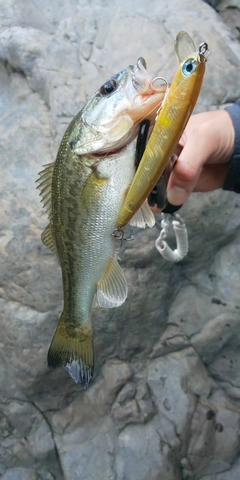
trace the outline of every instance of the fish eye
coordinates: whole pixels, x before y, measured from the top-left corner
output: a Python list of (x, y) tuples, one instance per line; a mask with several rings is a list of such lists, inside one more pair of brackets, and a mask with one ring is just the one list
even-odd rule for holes
[(117, 88), (117, 82), (115, 80), (111, 79), (112, 80), (107, 80), (100, 88), (100, 92), (103, 96), (108, 95), (114, 92)]
[(190, 59), (183, 64), (182, 71), (184, 75), (189, 76), (196, 70), (197, 66), (196, 60)]

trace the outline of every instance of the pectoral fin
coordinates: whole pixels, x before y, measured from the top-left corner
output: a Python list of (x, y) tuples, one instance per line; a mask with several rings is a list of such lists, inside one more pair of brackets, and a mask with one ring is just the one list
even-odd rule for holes
[(135, 226), (139, 228), (145, 228), (146, 226), (153, 227), (155, 224), (155, 219), (154, 215), (149, 206), (147, 200), (145, 200), (141, 207), (139, 209), (131, 219), (129, 223), (130, 225)]
[(112, 308), (120, 306), (126, 300), (127, 296), (127, 285), (125, 277), (123, 271), (115, 257), (112, 257), (109, 261), (103, 276), (97, 285), (97, 299), (100, 306), (106, 308)]

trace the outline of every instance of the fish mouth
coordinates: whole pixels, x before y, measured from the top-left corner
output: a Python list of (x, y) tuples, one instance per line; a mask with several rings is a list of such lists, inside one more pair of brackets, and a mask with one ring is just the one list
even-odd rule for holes
[(168, 84), (164, 83), (160, 86), (156, 88), (154, 84), (153, 85), (154, 79), (141, 93), (137, 94), (134, 100), (133, 105), (132, 111), (128, 112), (130, 116), (134, 123), (138, 123), (147, 118), (151, 121), (151, 124), (155, 124), (156, 116), (162, 104), (167, 91), (167, 85)]
[(90, 155), (94, 157), (107, 157), (112, 155), (116, 155), (120, 153), (123, 150), (132, 142), (136, 140), (138, 135), (140, 126), (140, 122), (137, 123), (137, 124), (133, 126), (131, 130), (124, 135), (122, 139), (117, 142), (110, 147), (96, 151), (92, 152)]
[(142, 121), (146, 119), (150, 120), (150, 126), (153, 126), (155, 122), (157, 112), (162, 103), (165, 92), (165, 88), (162, 92), (157, 92), (153, 90), (149, 90), (144, 93), (137, 95), (135, 108), (127, 112), (133, 123), (132, 127), (120, 140), (116, 141), (115, 145), (109, 146), (104, 149), (100, 149), (91, 153), (91, 156), (96, 157), (105, 157), (113, 155), (118, 154), (128, 145), (135, 140), (136, 140), (139, 133), (140, 126)]
[[(126, 94), (129, 103), (123, 115), (119, 117), (114, 122), (110, 122), (101, 126), (101, 134), (106, 141), (104, 147), (99, 146), (99, 149), (90, 153), (94, 158), (99, 157), (106, 157), (119, 154), (124, 148), (132, 142), (137, 139), (141, 123), (144, 119), (148, 119), (150, 122), (150, 126), (153, 126), (155, 122), (157, 113), (161, 106), (167, 90), (167, 81), (161, 77), (156, 77), (153, 79), (147, 74), (147, 82), (145, 77), (145, 85), (139, 83), (139, 91), (136, 93), (136, 86), (132, 77), (131, 75), (129, 78), (129, 89), (126, 87), (128, 94)], [(111, 135), (108, 139), (108, 129), (113, 131), (112, 139), (110, 141)], [(134, 85), (134, 89), (132, 90), (132, 85)], [(92, 125), (88, 125), (92, 129)], [(116, 130), (116, 136), (114, 133)]]

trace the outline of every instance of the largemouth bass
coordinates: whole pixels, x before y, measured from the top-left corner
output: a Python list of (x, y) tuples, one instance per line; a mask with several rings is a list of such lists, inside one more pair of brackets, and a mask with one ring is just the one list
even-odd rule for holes
[(150, 193), (163, 173), (170, 159), (176, 148), (181, 136), (192, 113), (200, 92), (203, 80), (206, 62), (209, 53), (207, 43), (202, 43), (197, 50), (193, 41), (186, 32), (182, 31), (178, 33), (175, 42), (175, 52), (179, 62), (179, 66), (169, 89), (166, 95), (158, 117), (135, 176), (123, 205), (117, 222), (119, 227), (122, 227), (128, 223)]
[[(163, 99), (166, 87), (162, 85), (154, 88), (153, 80), (147, 71), (144, 59), (140, 58), (137, 63), (115, 75), (103, 84), (71, 122), (64, 135), (55, 162), (46, 166), (40, 174), (39, 185), (41, 196), (49, 217), (49, 223), (42, 235), (42, 242), (56, 254), (61, 265), (64, 303), (62, 313), (48, 353), (48, 364), (50, 368), (64, 367), (76, 383), (87, 387), (93, 376), (93, 348), (90, 312), (95, 292), (100, 306), (108, 308), (117, 307), (125, 301), (127, 294), (127, 284), (116, 254), (116, 242), (112, 233), (117, 229), (117, 220), (125, 197), (135, 173), (135, 154), (139, 123), (146, 116), (153, 125), (157, 111)], [(138, 226), (153, 225), (155, 220), (146, 202), (132, 223)]]

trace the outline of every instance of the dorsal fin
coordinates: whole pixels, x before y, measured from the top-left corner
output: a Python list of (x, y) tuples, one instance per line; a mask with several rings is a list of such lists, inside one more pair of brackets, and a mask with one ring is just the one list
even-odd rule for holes
[(55, 162), (44, 165), (45, 169), (40, 172), (39, 173), (39, 179), (36, 181), (38, 184), (37, 188), (40, 190), (40, 195), (41, 195), (44, 208), (46, 208), (48, 214), (49, 220), (51, 217), (51, 194), (52, 178)]
[(41, 238), (42, 241), (44, 245), (50, 249), (53, 253), (57, 255), (57, 251), (55, 242), (52, 234), (52, 230), (51, 223), (49, 223), (42, 233)]

